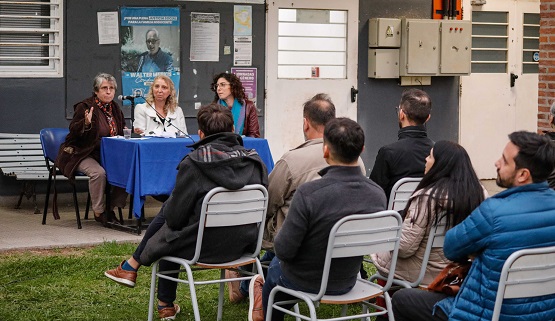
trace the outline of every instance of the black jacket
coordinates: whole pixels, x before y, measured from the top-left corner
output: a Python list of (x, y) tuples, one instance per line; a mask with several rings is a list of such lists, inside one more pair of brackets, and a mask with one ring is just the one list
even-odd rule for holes
[(384, 189), (386, 196), (389, 200), (390, 193), (393, 186), (399, 179), (406, 177), (423, 177), (425, 168), (425, 160), (434, 144), (432, 140), (427, 137), (426, 128), (422, 125), (416, 126), (408, 126), (400, 129), (398, 133), (398, 141), (394, 143), (381, 147), (376, 158), (374, 166), (370, 175), (370, 178)]
[[(553, 189), (555, 189), (555, 169), (549, 176), (547, 179), (549, 186)], [(550, 132), (544, 131), (545, 135), (547, 135), (550, 139), (555, 141), (555, 132)]]
[[(248, 184), (261, 184), (267, 187), (268, 181), (267, 169), (255, 150), (246, 150), (243, 146), (242, 137), (233, 133), (221, 133), (209, 136), (192, 146), (195, 150), (186, 156), (179, 164), (175, 187), (171, 195), (164, 205), (161, 210), (166, 219), (166, 223), (149, 240), (140, 257), (140, 264), (149, 265), (164, 255), (176, 256), (191, 259), (195, 249), (202, 202), (206, 194), (212, 189), (219, 186), (234, 190), (239, 189)], [(250, 249), (256, 244), (257, 230), (254, 225), (240, 225), (242, 226), (211, 228), (205, 230), (200, 260), (209, 263), (234, 260), (240, 257), (246, 249)]]

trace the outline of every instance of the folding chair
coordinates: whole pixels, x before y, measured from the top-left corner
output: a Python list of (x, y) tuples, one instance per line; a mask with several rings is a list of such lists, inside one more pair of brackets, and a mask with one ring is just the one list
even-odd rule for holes
[[(45, 128), (40, 131), (40, 139), (47, 168), (49, 172), (42, 223), (44, 226), (46, 223), (46, 219), (50, 193), (52, 184), (56, 184), (56, 174), (62, 175), (61, 173), (56, 167), (54, 163), (57, 157), (61, 145), (65, 140), (66, 137), (70, 130), (66, 128)], [(75, 184), (71, 184), (73, 189), (73, 197), (76, 216), (78, 229), (82, 228)], [(91, 200), (90, 198), (90, 194), (88, 194), (86, 209), (85, 214), (85, 219), (88, 219), (88, 214)], [(76, 173), (76, 178), (89, 180), (83, 173)]]
[[(224, 287), (226, 282), (233, 281), (250, 280), (254, 274), (262, 274), (262, 268), (258, 256), (261, 248), (263, 232), (268, 200), (267, 190), (261, 185), (248, 185), (238, 190), (230, 190), (220, 187), (212, 189), (204, 198), (201, 210), (195, 253), (192, 259), (188, 259), (166, 256), (153, 264), (152, 269), (148, 320), (152, 321), (155, 305), (154, 298), (157, 277), (189, 285), (195, 320), (201, 321), (195, 289), (195, 284), (220, 284), (217, 318), (218, 321), (222, 319), (222, 313), (224, 297)], [(200, 257), (204, 231), (208, 228), (215, 227), (234, 226), (255, 224), (258, 231), (255, 251), (251, 253), (244, 253), (242, 257), (231, 262), (205, 263), (197, 261)], [(194, 270), (220, 269), (220, 278), (216, 280), (195, 281), (193, 277)], [(233, 269), (253, 263), (256, 268), (256, 273), (242, 271), (240, 272), (249, 276), (225, 279), (225, 269)], [(163, 260), (180, 264), (185, 268), (178, 271), (158, 271), (158, 264)], [(175, 278), (167, 275), (177, 272), (187, 272), (187, 279)]]
[[(428, 287), (419, 285), (422, 281), (426, 272), (429, 258), (432, 248), (443, 248), (444, 241), (446, 232), (447, 232), (446, 226), (445, 219), (441, 219), (436, 226), (432, 226), (429, 234), (423, 259), (419, 274), (415, 281), (411, 282), (404, 280), (397, 279), (393, 278), (393, 284), (403, 287), (407, 288), (411, 288), (420, 287), (424, 288)], [(372, 275), (369, 279), (369, 281), (373, 281), (377, 279), (383, 280), (387, 280), (387, 277), (383, 276), (377, 271), (376, 274)]]
[[(505, 262), (502, 270), (493, 312), (492, 321), (497, 321), (499, 320), (504, 299), (525, 298), (555, 294), (555, 246), (539, 248), (519, 250), (510, 255)], [(553, 310), (555, 307), (544, 307)]]
[(415, 178), (407, 177), (401, 179), (396, 182), (392, 188), (390, 195), (387, 209), (390, 210), (400, 211), (405, 209), (406, 205), (412, 194), (415, 190), (422, 178)]
[[(395, 270), (397, 256), (399, 245), (402, 220), (398, 212), (390, 210), (369, 214), (360, 214), (347, 216), (338, 221), (330, 231), (319, 292), (317, 294), (297, 291), (277, 285), (270, 293), (266, 315), (266, 320), (271, 320), (273, 309), (275, 309), (304, 320), (318, 320), (316, 309), (320, 304), (338, 304), (343, 305), (342, 316), (322, 320), (346, 320), (358, 319), (387, 314), (390, 321), (394, 320), (391, 308), (391, 299), (388, 292), (393, 280), (392, 274), (388, 277), (386, 285), (382, 287), (359, 277), (351, 291), (342, 295), (325, 295), (327, 287), (329, 273), (333, 258), (340, 258), (358, 256), (362, 256), (366, 254), (384, 251), (393, 251), (393, 258), (390, 269)], [(310, 316), (306, 316), (283, 307), (283, 305), (296, 304), (303, 301), (307, 304)], [(361, 314), (347, 316), (346, 304), (361, 303), (363, 308)], [(295, 299), (275, 302), (275, 297), (280, 291), (295, 297)], [(386, 308), (380, 307), (367, 301), (376, 297), (383, 297), (386, 302)], [(377, 311), (369, 312), (367, 308), (371, 308)]]

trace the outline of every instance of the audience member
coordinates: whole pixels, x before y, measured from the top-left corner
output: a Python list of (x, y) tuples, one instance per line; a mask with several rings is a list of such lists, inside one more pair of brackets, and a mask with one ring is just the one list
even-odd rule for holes
[[(552, 130), (555, 129), (555, 102), (553, 102), (550, 108), (550, 110), (548, 118), (549, 123)], [(555, 169), (549, 176), (547, 180), (549, 185), (552, 189), (555, 189)], [(555, 140), (555, 131), (544, 131), (545, 135), (549, 137), (551, 140)]]
[[(260, 274), (252, 279), (249, 288), (250, 295), (249, 320), (257, 321), (264, 319), (270, 292), (277, 285), (308, 292), (317, 293), (320, 285), (327, 242), (331, 228), (339, 220), (347, 215), (376, 212), (386, 209), (386, 199), (382, 189), (362, 174), (358, 162), (364, 143), (364, 132), (356, 122), (346, 118), (338, 118), (329, 121), (324, 130), (323, 147), (323, 154), (329, 166), (320, 171), (321, 178), (301, 185), (294, 194), (287, 216), (281, 229), (276, 236), (274, 242), (276, 257), (271, 261), (265, 284)], [(348, 258), (335, 259), (330, 270), (327, 294), (342, 294), (348, 292), (355, 284), (362, 257), (352, 257)], [(273, 320), (283, 320), (284, 316), (282, 312), (274, 311)], [(284, 300), (287, 296), (278, 296), (276, 300)]]
[[(452, 261), (461, 262), (473, 258), (472, 266), (456, 297), (449, 297), (445, 294), (412, 289), (402, 289), (393, 295), (393, 308), (396, 321), (465, 320), (475, 320), (482, 321), (491, 320), (502, 266), (508, 257), (517, 250), (555, 245), (555, 191), (549, 188), (546, 179), (553, 170), (555, 162), (555, 146), (547, 137), (528, 132), (520, 131), (509, 135), (510, 142), (505, 147), (501, 157), (495, 164), (497, 171), (497, 185), (507, 189), (487, 199), (462, 222), (447, 232), (444, 245), (445, 256)], [(532, 320), (536, 321), (553, 320), (555, 316), (555, 294), (521, 299), (505, 299), (499, 320)]]
[(258, 138), (260, 134), (257, 110), (253, 102), (247, 99), (244, 88), (240, 80), (235, 74), (229, 73), (220, 73), (214, 77), (211, 88), (215, 93), (214, 102), (227, 107), (231, 110), (235, 126), (234, 130), (236, 134)]
[(177, 104), (176, 90), (173, 81), (168, 77), (164, 75), (159, 75), (155, 77), (143, 104), (136, 104), (135, 111), (134, 131), (138, 134), (164, 136), (169, 135), (175, 137), (175, 134), (186, 135), (187, 131), (184, 114), (181, 108)]
[[(255, 150), (246, 150), (242, 145), (242, 138), (233, 133), (233, 117), (228, 108), (217, 104), (202, 106), (197, 115), (200, 141), (191, 146), (195, 149), (185, 157), (179, 165), (175, 188), (169, 198), (162, 206), (159, 213), (150, 224), (141, 242), (130, 259), (122, 262), (117, 268), (104, 272), (107, 277), (125, 286), (134, 287), (137, 275), (137, 269), (142, 265), (149, 265), (165, 255), (179, 256), (185, 258), (192, 258), (195, 250), (202, 201), (209, 190), (219, 186), (234, 190), (239, 189), (248, 184), (262, 184), (267, 187), (267, 169)], [(201, 260), (207, 263), (230, 261), (238, 258), (248, 249), (256, 245), (258, 229), (251, 224), (232, 227), (205, 229)], [(160, 318), (173, 319), (180, 309), (175, 303), (177, 283), (160, 278), (158, 284), (158, 310)], [(159, 265), (160, 271), (177, 270), (179, 266), (171, 262), (163, 261)]]
[(160, 47), (160, 39), (158, 30), (152, 28), (146, 31), (146, 45), (148, 50), (141, 54), (139, 58), (138, 72), (169, 72), (173, 70), (173, 59), (171, 55), (163, 51)]
[[(69, 127), (69, 133), (60, 148), (56, 162), (56, 166), (61, 170), (62, 174), (71, 180), (75, 180), (75, 172), (82, 172), (89, 177), (89, 191), (95, 220), (106, 226), (107, 222), (117, 220), (113, 210), (115, 206), (123, 208), (126, 203), (127, 194), (123, 188), (111, 187), (111, 208), (105, 209), (104, 196), (106, 189), (106, 174), (104, 169), (100, 164), (100, 146), (102, 137), (123, 136), (123, 130), (125, 126), (124, 116), (118, 103), (113, 100), (117, 87), (117, 82), (111, 74), (100, 73), (93, 79), (93, 96), (74, 105), (74, 115)], [(54, 212), (55, 218), (58, 213)]]
[[(431, 229), (442, 219), (446, 222), (446, 228), (450, 228), (462, 222), (487, 196), (487, 192), (481, 185), (467, 153), (463, 147), (456, 143), (448, 141), (440, 141), (435, 144), (426, 160), (425, 175), (410, 198), (405, 210), (406, 216), (403, 223), (402, 232), (395, 273), (395, 278), (412, 282), (416, 280), (419, 274)], [(442, 248), (433, 248), (430, 254), (427, 269), (421, 284), (428, 285), (441, 271), (449, 262), (444, 256)], [(372, 260), (381, 275), (387, 276), (389, 272), (392, 256), (391, 252), (372, 254)]]
[(388, 199), (393, 185), (400, 179), (406, 177), (420, 177), (424, 176), (425, 159), (433, 145), (433, 141), (428, 138), (425, 124), (430, 118), (430, 114), (432, 106), (431, 100), (427, 93), (418, 89), (408, 89), (403, 92), (400, 103), (397, 109), (398, 120), (400, 129), (398, 133), (398, 141), (380, 148), (376, 157), (375, 163), (370, 175), (370, 178), (383, 188)]

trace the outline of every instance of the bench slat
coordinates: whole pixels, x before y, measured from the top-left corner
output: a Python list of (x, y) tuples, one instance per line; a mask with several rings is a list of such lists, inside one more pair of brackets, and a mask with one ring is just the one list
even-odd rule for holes
[(0, 139), (0, 145), (15, 144), (41, 144), (40, 139), (38, 138), (11, 138), (9, 139)]
[(0, 138), (7, 138), (5, 139), (14, 138), (40, 138), (40, 134), (32, 134), (6, 133), (0, 133)]
[(0, 161), (0, 169), (2, 169), (5, 167), (21, 167), (38, 166), (42, 166), (46, 168), (45, 162), (43, 157), (42, 161), (20, 161), (4, 162)]
[(0, 141), (0, 150), (38, 150), (42, 152), (42, 146), (39, 142), (38, 144), (34, 143), (23, 144), (19, 143), (9, 144), (4, 144)]
[(42, 149), (40, 150), (16, 150), (4, 151), (0, 150), (0, 156), (4, 156), (25, 155), (43, 155)]
[(31, 156), (21, 155), (19, 156), (6, 156), (0, 157), (0, 164), (4, 163), (5, 162), (20, 162), (39, 161), (43, 161), (44, 163), (44, 157), (42, 156)]

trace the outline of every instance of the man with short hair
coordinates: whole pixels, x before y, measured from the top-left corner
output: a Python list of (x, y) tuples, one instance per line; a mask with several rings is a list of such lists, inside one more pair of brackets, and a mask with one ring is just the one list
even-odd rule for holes
[[(329, 121), (324, 130), (323, 147), (323, 156), (329, 166), (319, 171), (321, 178), (301, 185), (294, 194), (287, 216), (274, 241), (274, 247), (276, 255), (270, 264), (265, 284), (260, 275), (253, 277), (249, 287), (250, 302), (249, 313), (249, 321), (263, 321), (271, 289), (278, 285), (297, 290), (318, 293), (322, 275), (327, 243), (331, 229), (336, 222), (347, 215), (378, 212), (386, 209), (386, 199), (382, 189), (375, 183), (365, 177), (357, 163), (364, 146), (364, 132), (356, 122), (347, 118), (338, 118)], [(328, 294), (340, 294), (348, 292), (354, 286), (363, 257), (350, 257), (333, 260), (328, 281)], [(283, 312), (274, 311), (273, 320), (283, 320)], [(284, 300), (283, 296), (275, 299)]]
[(173, 70), (173, 59), (171, 55), (167, 53), (160, 49), (160, 39), (158, 29), (152, 28), (146, 31), (146, 43), (148, 51), (146, 51), (140, 55), (139, 60), (138, 68), (137, 72), (168, 72)]
[[(280, 229), (287, 215), (294, 193), (301, 184), (319, 178), (318, 172), (328, 165), (322, 154), (324, 128), (330, 120), (335, 119), (336, 113), (335, 105), (327, 94), (318, 93), (303, 104), (303, 131), (305, 142), (284, 154), (276, 164), (269, 176), (269, 184), (268, 188), (269, 200), (264, 235), (263, 248), (267, 250), (261, 261), (271, 261), (274, 256), (273, 243), (275, 236)], [(248, 281), (241, 282), (228, 282), (229, 300), (236, 303), (248, 297)], [(240, 273), (226, 269), (226, 277), (238, 277)], [(359, 163), (362, 173), (366, 174), (363, 162), (359, 158)]]
[(427, 131), (424, 124), (430, 119), (430, 114), (432, 106), (431, 99), (427, 93), (421, 90), (412, 88), (404, 91), (401, 98), (400, 104), (397, 108), (398, 120), (400, 129), (398, 133), (398, 141), (380, 148), (376, 157), (375, 163), (371, 173), (370, 178), (383, 188), (388, 200), (393, 186), (400, 179), (406, 177), (420, 177), (424, 176), (425, 161), (434, 143), (427, 135)]
[[(497, 171), (497, 185), (507, 189), (487, 199), (462, 222), (448, 231), (445, 238), (444, 255), (452, 261), (463, 262), (473, 258), (472, 266), (459, 292), (456, 297), (449, 297), (445, 294), (412, 289), (402, 289), (393, 295), (393, 309), (396, 321), (418, 321), (441, 320), (459, 321), (466, 320), (489, 321), (492, 317), (502, 267), (508, 257), (517, 250), (551, 246), (555, 246), (555, 191), (549, 188), (546, 179), (555, 166), (555, 145), (548, 137), (529, 132), (519, 131), (509, 135), (510, 140), (504, 149), (501, 157), (495, 164)], [(553, 320), (555, 316), (555, 295), (546, 295), (528, 298), (504, 300), (499, 320), (521, 320), (536, 321)]]
[[(267, 170), (263, 162), (255, 150), (245, 150), (241, 136), (233, 133), (233, 117), (229, 108), (213, 103), (206, 106), (201, 107), (197, 115), (200, 141), (191, 146), (195, 149), (185, 157), (179, 165), (175, 186), (170, 196), (149, 226), (141, 242), (132, 257), (122, 263), (116, 268), (105, 272), (105, 276), (125, 286), (134, 287), (138, 268), (142, 265), (149, 265), (166, 255), (176, 256), (191, 259), (195, 251), (202, 202), (206, 194), (212, 189), (219, 186), (233, 190), (239, 189), (249, 184), (261, 184), (267, 187)], [(258, 227), (251, 225), (230, 226), (204, 230), (203, 249), (200, 260), (207, 263), (230, 261), (237, 259), (248, 250), (256, 246)], [(177, 283), (161, 278), (158, 282), (158, 310), (160, 318), (173, 319), (180, 310), (179, 306), (173, 303), (176, 297)], [(161, 271), (178, 270), (180, 265), (163, 260), (159, 266)]]

